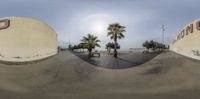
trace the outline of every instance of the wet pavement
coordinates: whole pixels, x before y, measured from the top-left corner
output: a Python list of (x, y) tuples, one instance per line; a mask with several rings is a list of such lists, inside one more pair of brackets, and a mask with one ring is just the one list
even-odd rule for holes
[(99, 57), (93, 57), (89, 58), (87, 52), (73, 52), (74, 54), (82, 59), (87, 62), (95, 66), (106, 68), (115, 69), (121, 69), (135, 67), (139, 65), (143, 64), (149, 61), (155, 57), (159, 54), (160, 54), (159, 52), (151, 53), (134, 52), (130, 53), (119, 53), (118, 58), (114, 58), (112, 54), (109, 54), (105, 52), (101, 53), (101, 56)]

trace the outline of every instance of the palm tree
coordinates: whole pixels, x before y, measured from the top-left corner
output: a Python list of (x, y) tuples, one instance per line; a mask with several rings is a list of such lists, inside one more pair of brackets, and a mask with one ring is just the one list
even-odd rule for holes
[(152, 48), (150, 46), (150, 42), (149, 41), (145, 41), (143, 44), (143, 47), (145, 47), (149, 53), (149, 49)]
[(81, 53), (82, 51), (81, 52), (82, 49), (83, 47), (82, 43), (80, 43), (77, 45), (79, 50), (80, 50)]
[(108, 31), (107, 37), (108, 36), (110, 36), (111, 39), (114, 40), (114, 57), (117, 58), (117, 40), (123, 38), (124, 38), (123, 32), (125, 32), (125, 27), (120, 25), (119, 23), (112, 23), (114, 24), (110, 24), (107, 29)]
[(110, 42), (106, 44), (106, 48), (109, 53), (110, 53), (112, 46), (112, 42), (111, 44)]
[(88, 36), (84, 36), (82, 40), (81, 40), (85, 47), (86, 48), (88, 49), (89, 53), (89, 57), (93, 56), (92, 55), (92, 52), (91, 54), (92, 50), (93, 49), (97, 46), (98, 47), (100, 47), (100, 45), (98, 43), (101, 41), (97, 39), (99, 38), (98, 37), (91, 34), (86, 35)]
[[(114, 49), (115, 48), (115, 44), (112, 42), (110, 42), (106, 44), (106, 48), (110, 54), (111, 49)], [(120, 49), (120, 46), (117, 42), (116, 45), (116, 49)]]

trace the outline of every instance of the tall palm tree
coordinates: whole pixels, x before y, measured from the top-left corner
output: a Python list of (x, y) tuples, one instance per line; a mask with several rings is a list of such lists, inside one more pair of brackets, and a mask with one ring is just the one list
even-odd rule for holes
[(101, 46), (98, 44), (100, 41), (99, 39), (98, 41), (98, 37), (91, 34), (86, 35), (88, 36), (84, 36), (82, 40), (81, 40), (84, 45), (88, 50), (89, 52), (89, 56), (90, 58), (92, 56), (91, 51), (92, 53), (92, 48), (93, 50), (96, 46), (99, 47)]
[(111, 39), (114, 40), (114, 57), (117, 58), (117, 40), (123, 38), (124, 38), (123, 32), (125, 32), (125, 27), (121, 25), (118, 23), (112, 23), (114, 24), (110, 24), (107, 29), (108, 31), (107, 37), (108, 36), (110, 36)]

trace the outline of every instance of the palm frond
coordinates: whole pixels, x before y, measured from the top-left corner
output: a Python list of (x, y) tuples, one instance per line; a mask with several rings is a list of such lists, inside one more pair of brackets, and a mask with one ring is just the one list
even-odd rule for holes
[(100, 40), (96, 40), (96, 42), (102, 42)]
[(115, 33), (113, 32), (108, 32), (107, 36), (113, 35)]
[(114, 39), (114, 36), (110, 36), (110, 39)]
[(123, 38), (125, 37), (123, 33), (119, 33), (119, 36)]
[(82, 43), (80, 43), (80, 46), (84, 46), (84, 47), (89, 49), (94, 48), (95, 48), (95, 46), (99, 47), (100, 45), (97, 43), (101, 41), (97, 39), (99, 38), (98, 37), (91, 34), (87, 34), (87, 36), (84, 36), (82, 40), (81, 39)]
[(100, 47), (102, 47), (100, 45), (96, 43), (95, 46)]

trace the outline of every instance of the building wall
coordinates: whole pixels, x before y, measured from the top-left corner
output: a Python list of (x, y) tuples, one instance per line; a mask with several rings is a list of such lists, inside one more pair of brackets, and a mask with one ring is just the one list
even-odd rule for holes
[[(1, 20), (9, 20), (9, 26), (6, 28), (0, 29), (0, 60), (9, 61), (18, 61), (16, 62), (22, 61), (20, 62), (26, 61), (30, 61), (42, 59), (56, 54), (57, 52), (57, 34), (46, 24), (37, 20), (31, 18), (23, 17), (8, 17), (0, 19)], [(6, 24), (5, 23), (0, 21), (0, 27), (2, 27)]]
[(175, 39), (171, 42), (170, 46), (170, 50), (171, 50), (182, 55), (192, 58), (200, 60), (200, 19), (196, 19), (198, 20), (195, 20), (186, 25), (182, 30), (178, 32)]

